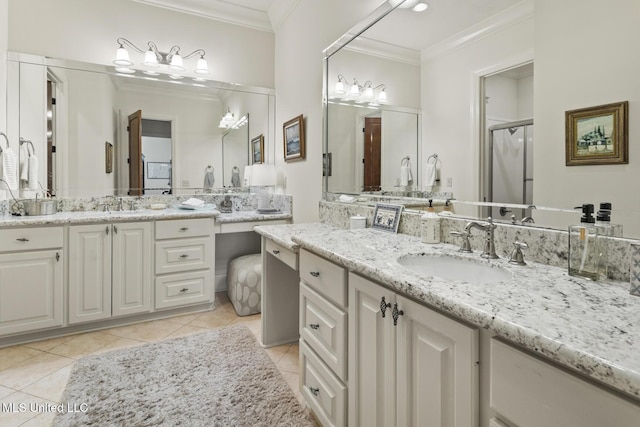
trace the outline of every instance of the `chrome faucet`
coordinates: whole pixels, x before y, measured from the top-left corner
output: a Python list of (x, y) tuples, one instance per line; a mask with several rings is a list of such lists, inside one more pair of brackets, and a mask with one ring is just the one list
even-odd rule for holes
[(495, 259), (499, 258), (495, 252), (494, 231), (497, 226), (493, 222), (492, 218), (488, 217), (486, 221), (471, 221), (466, 224), (464, 231), (470, 235), (472, 228), (477, 228), (485, 232), (485, 239), (483, 251), (481, 255), (482, 258)]

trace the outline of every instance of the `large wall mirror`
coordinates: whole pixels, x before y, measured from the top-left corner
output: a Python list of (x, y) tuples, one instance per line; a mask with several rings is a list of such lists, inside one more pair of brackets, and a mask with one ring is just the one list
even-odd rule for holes
[[(638, 160), (631, 155), (629, 165), (576, 167), (565, 166), (564, 112), (573, 108), (629, 99), (632, 109), (634, 92), (630, 89), (630, 71), (617, 71), (622, 77), (615, 80), (597, 78), (594, 73), (570, 90), (560, 89), (577, 79), (553, 72), (554, 63), (566, 56), (579, 55), (581, 51), (547, 53), (555, 44), (541, 33), (546, 21), (557, 13), (572, 15), (568, 8), (556, 6), (535, 10), (532, 0), (493, 0), (471, 5), (467, 0), (429, 2), (428, 11), (417, 13), (405, 7), (415, 1), (385, 1), (373, 13), (325, 50), (324, 75), (325, 165), (332, 165), (330, 173), (325, 168), (324, 193), (332, 201), (336, 195), (370, 193), (414, 198), (425, 193), (453, 194), (455, 211), (461, 215), (482, 217), (491, 216), (496, 220), (536, 227), (563, 229), (579, 220), (579, 211), (572, 209), (582, 203), (613, 202), (612, 221), (623, 225), (624, 237), (640, 238), (640, 205), (631, 198), (624, 176), (635, 177), (631, 163)], [(368, 157), (369, 119), (381, 121), (379, 153), (379, 181), (368, 182), (367, 167), (374, 157)], [(428, 182), (429, 157), (438, 154), (438, 182)], [(598, 33), (598, 43), (614, 46), (619, 36)], [(409, 157), (412, 180), (407, 182), (403, 161)], [(579, 92), (580, 87), (599, 87), (599, 94)], [(382, 87), (386, 93), (386, 102), (379, 103), (375, 97)], [(580, 20), (597, 12), (581, 8)], [(633, 155), (633, 122), (630, 118), (630, 147)], [(562, 102), (544, 98), (563, 92)], [(374, 88), (373, 99), (363, 97), (368, 88)], [(611, 178), (620, 183), (607, 187), (602, 183)], [(557, 37), (568, 37), (557, 25)], [(624, 55), (622, 46), (616, 55)]]
[[(275, 110), (274, 91), (268, 88), (250, 87), (206, 80), (197, 81), (187, 78), (175, 80), (166, 75), (155, 76), (120, 74), (111, 67), (10, 52), (8, 63), (8, 136), (11, 141), (22, 141), (19, 152), (20, 165), (25, 165), (32, 156), (38, 157), (38, 191), (46, 190), (58, 197), (86, 197), (112, 195), (186, 194), (217, 191), (242, 186), (244, 167), (250, 164), (250, 138), (264, 134), (266, 159), (273, 163)], [(20, 179), (21, 197), (29, 197), (28, 181)]]

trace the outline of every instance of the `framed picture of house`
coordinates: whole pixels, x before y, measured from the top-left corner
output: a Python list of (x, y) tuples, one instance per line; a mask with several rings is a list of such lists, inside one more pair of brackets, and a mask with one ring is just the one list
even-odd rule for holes
[(304, 124), (303, 115), (300, 115), (284, 123), (283, 127), (284, 149), (284, 157), (285, 161), (301, 160), (305, 158), (305, 145)]
[(375, 207), (372, 224), (372, 228), (397, 233), (403, 207), (402, 205), (385, 204), (377, 203)]
[(264, 138), (263, 133), (251, 140), (252, 164), (260, 164), (264, 163)]
[(615, 103), (568, 111), (565, 112), (566, 141), (566, 166), (587, 165), (628, 164), (628, 101)]

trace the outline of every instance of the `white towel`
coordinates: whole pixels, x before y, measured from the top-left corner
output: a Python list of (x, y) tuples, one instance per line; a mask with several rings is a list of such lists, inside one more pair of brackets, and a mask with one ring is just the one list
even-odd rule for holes
[(30, 154), (27, 144), (21, 144), (20, 149), (19, 158), (19, 162), (20, 180), (26, 183), (28, 182), (28, 161)]
[(194, 198), (190, 198), (183, 202), (182, 201), (182, 205), (193, 207), (201, 207), (205, 205), (205, 201), (200, 199)]
[(406, 165), (401, 166), (400, 175), (400, 185), (403, 186), (408, 186), (412, 181), (412, 177), (411, 168), (409, 164), (404, 164)]
[(38, 170), (39, 168), (38, 163), (38, 159), (35, 155), (31, 155), (28, 160), (28, 186), (30, 190), (38, 191)]
[(425, 179), (424, 186), (429, 187), (429, 188), (434, 186), (436, 182), (437, 176), (436, 178), (437, 173), (437, 170), (435, 162), (433, 163), (427, 163), (425, 166)]
[(2, 153), (2, 178), (6, 183), (10, 190), (18, 190), (19, 186), (18, 183), (18, 160), (15, 152), (8, 146)]

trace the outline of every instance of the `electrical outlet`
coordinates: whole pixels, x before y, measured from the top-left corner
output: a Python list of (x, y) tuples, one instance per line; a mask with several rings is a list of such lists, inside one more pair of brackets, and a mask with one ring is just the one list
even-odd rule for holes
[(182, 187), (189, 187), (189, 180), (185, 179), (182, 179), (181, 182)]
[(447, 187), (452, 187), (452, 178), (450, 177), (448, 177), (446, 181)]

